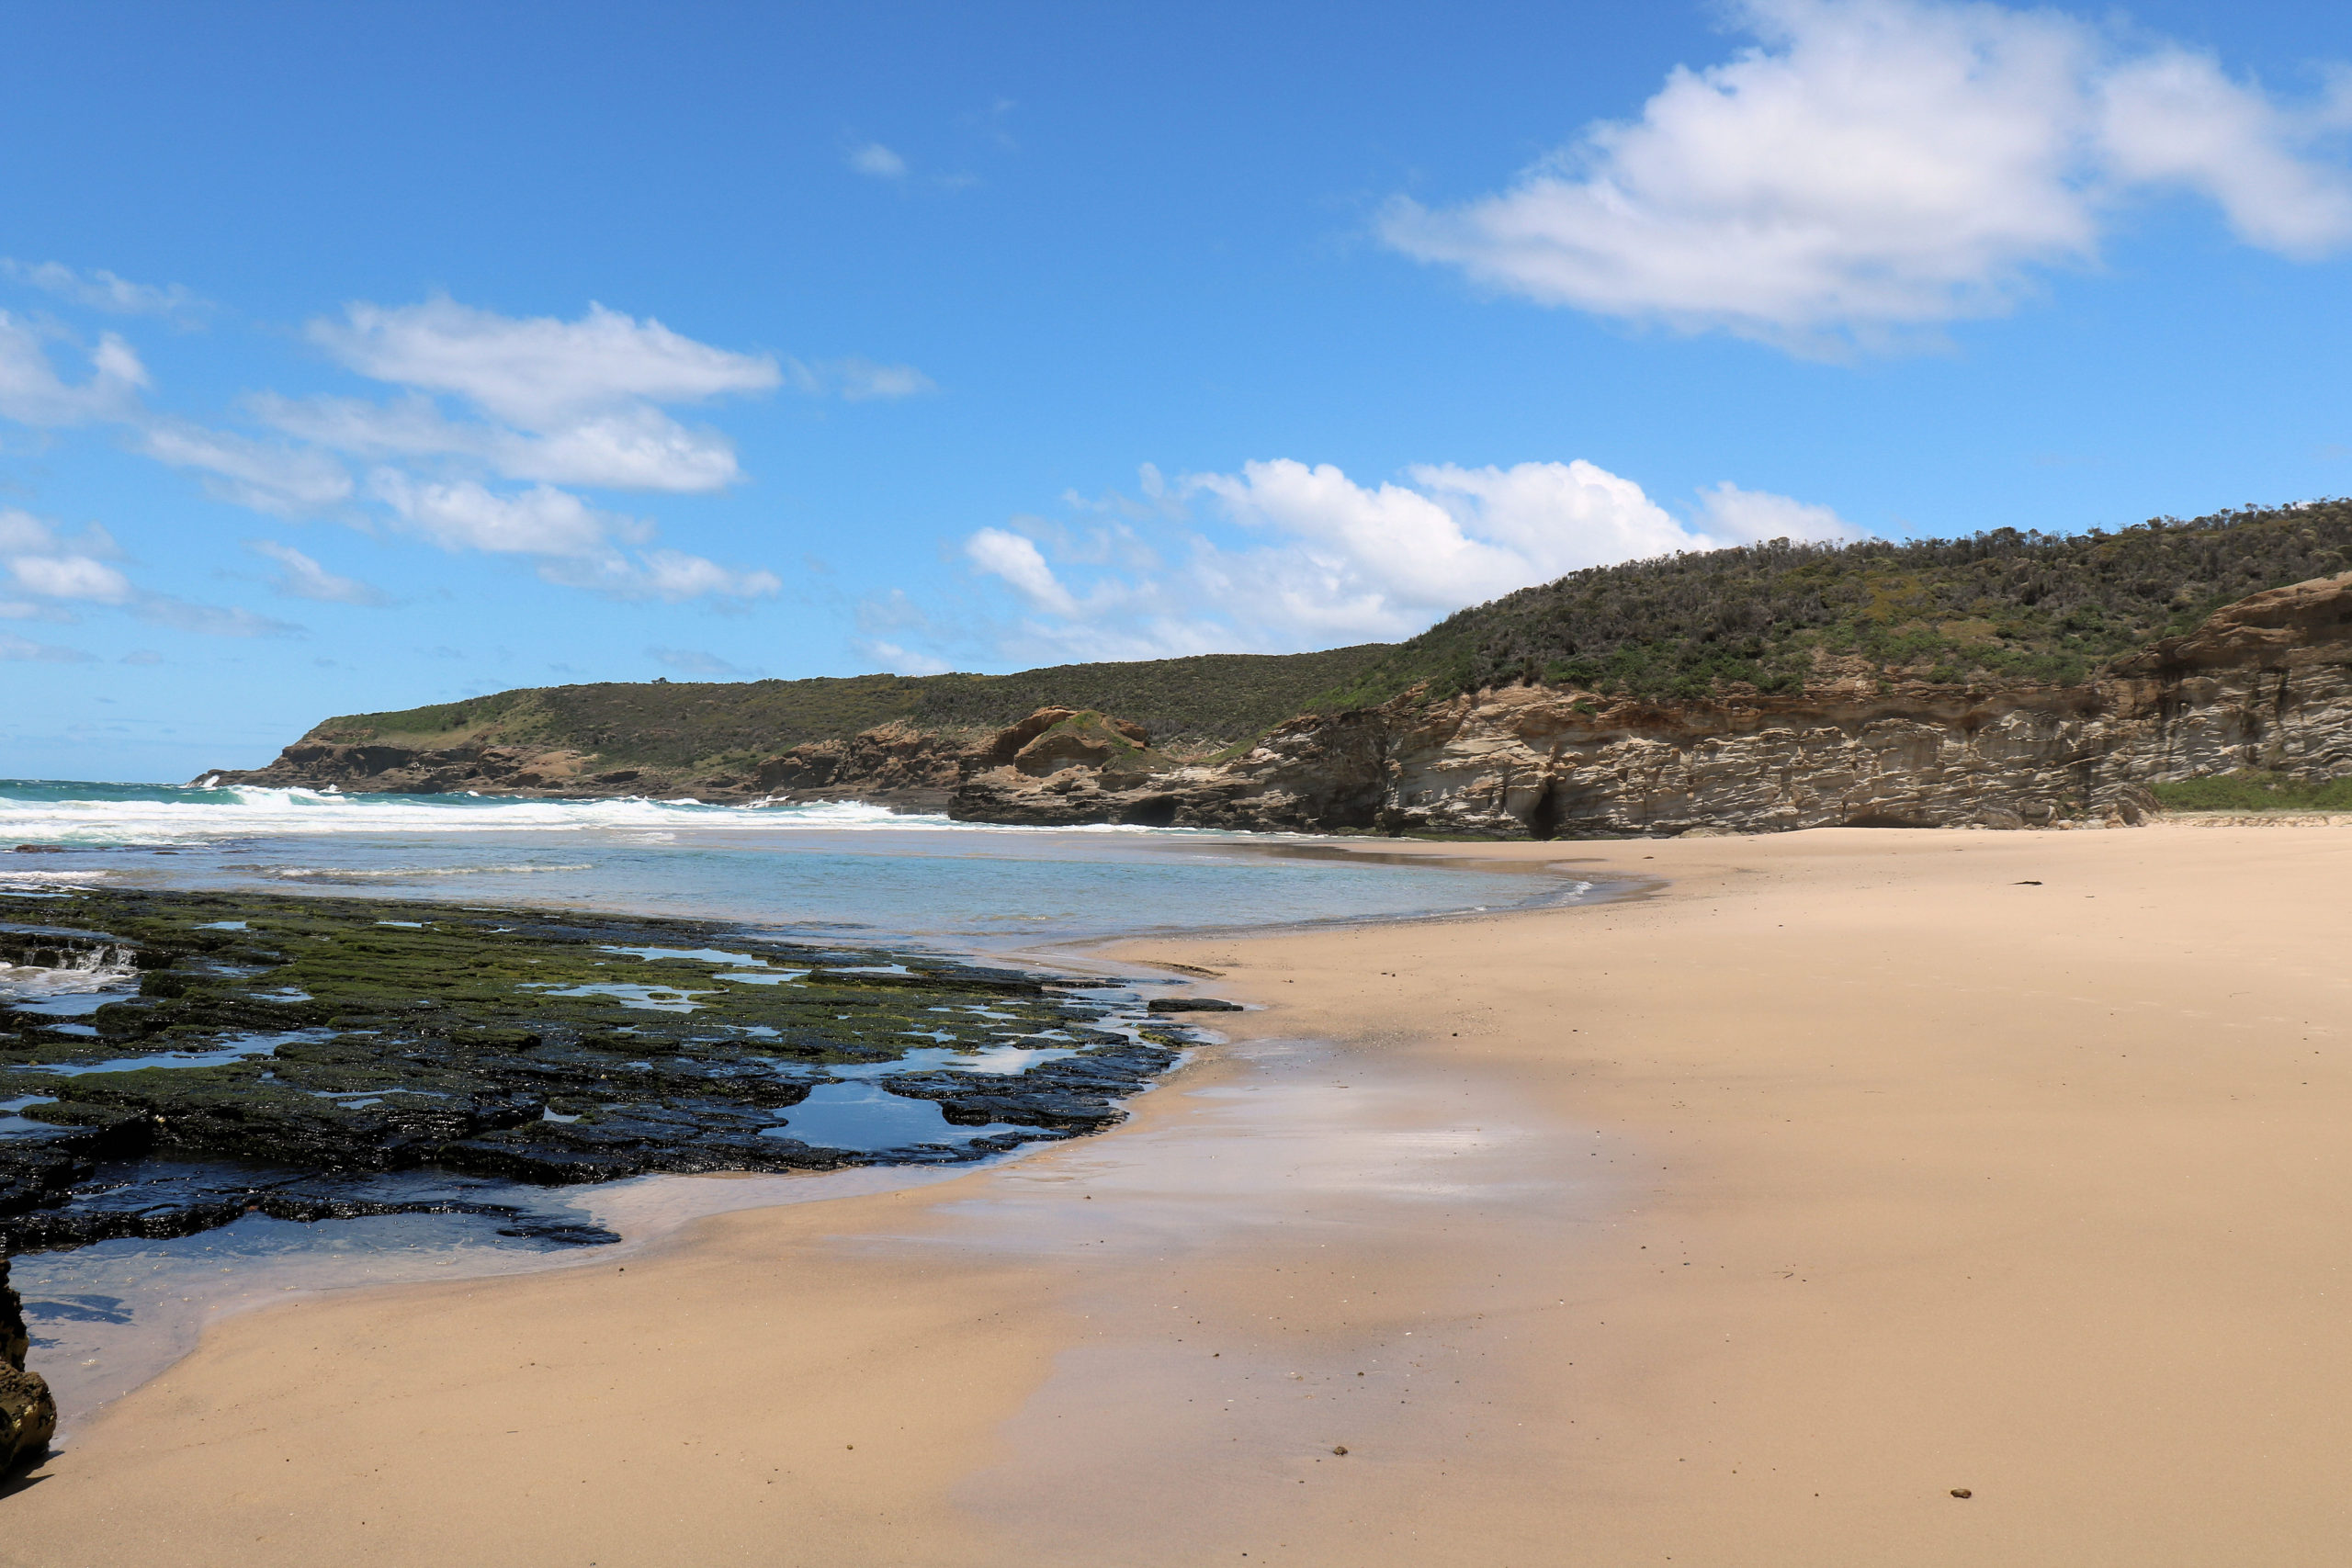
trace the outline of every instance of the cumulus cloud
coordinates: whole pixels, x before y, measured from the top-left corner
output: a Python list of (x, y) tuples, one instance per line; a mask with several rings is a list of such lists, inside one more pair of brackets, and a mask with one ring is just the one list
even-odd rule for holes
[(2052, 12), (1922, 0), (1749, 0), (1736, 13), (1758, 41), (1727, 64), (1674, 71), (1636, 119), (1597, 123), (1498, 193), (1436, 209), (1400, 197), (1382, 214), (1382, 237), (1408, 256), (1457, 268), (1485, 288), (1549, 304), (1693, 331), (1717, 328), (1811, 353), (1844, 344), (1890, 344), (1946, 321), (2007, 310), (2045, 267), (2087, 265), (2129, 197), (2170, 186), (2211, 198), (2244, 242), (2297, 258), (2328, 254), (2352, 242), (2352, 181), (2323, 144), (2348, 120), (2346, 94), (2294, 107), (2178, 46), (2129, 48), (2100, 29)]
[(255, 540), (247, 542), (247, 547), (277, 564), (280, 570), (272, 579), (272, 586), (282, 595), (321, 602), (379, 607), (391, 602), (379, 589), (357, 580), (334, 574), (304, 552), (274, 541)]
[(21, 319), (0, 310), (0, 417), (38, 427), (70, 426), (136, 417), (140, 393), (148, 384), (148, 374), (133, 349), (116, 333), (104, 333), (89, 355), (91, 371), (85, 379), (71, 383), (58, 373), (39, 330)]
[(896, 180), (903, 178), (909, 171), (908, 163), (902, 155), (880, 142), (867, 142), (852, 150), (847, 158), (848, 164), (855, 172), (878, 179)]
[[(1634, 482), (1582, 460), (1477, 468), (1429, 464), (1406, 470), (1405, 482), (1359, 483), (1336, 467), (1281, 459), (1246, 464), (1238, 473), (1193, 475), (1170, 487), (1147, 468), (1144, 490), (1152, 505), (1125, 508), (1131, 521), (1077, 537), (1035, 523), (976, 530), (964, 544), (967, 563), (1016, 595), (1026, 614), (1015, 640), (1023, 650), (1092, 658), (1148, 658), (1239, 649), (1268, 652), (1409, 636), (1453, 611), (1586, 566), (1774, 537), (1852, 538), (1860, 535), (1828, 509), (1724, 483), (1701, 493), (1692, 521), (1678, 520)], [(1239, 534), (1238, 543), (1212, 538), (1186, 509), (1202, 502)], [(1156, 516), (1172, 536), (1165, 550), (1151, 549), (1129, 524)]]
[(13, 258), (0, 257), (0, 274), (77, 304), (116, 314), (190, 317), (210, 308), (209, 303), (180, 285), (155, 286), (132, 283), (104, 268), (83, 272), (54, 261), (30, 265)]

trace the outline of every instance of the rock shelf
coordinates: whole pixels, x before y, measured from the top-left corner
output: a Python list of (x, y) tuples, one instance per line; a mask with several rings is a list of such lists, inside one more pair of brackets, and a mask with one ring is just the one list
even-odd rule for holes
[[(940, 953), (812, 944), (714, 921), (286, 896), (106, 890), (44, 897), (0, 896), (0, 958), (12, 965), (0, 1010), (0, 1098), (11, 1110), (0, 1144), (0, 1246), (9, 1250), (194, 1233), (257, 1211), (293, 1220), (420, 1211), (484, 1213), (560, 1240), (611, 1240), (600, 1231), (532, 1218), (466, 1184), (467, 1178), (558, 1185), (665, 1171), (827, 1169), (854, 1164), (951, 1162), (1100, 1129), (1123, 1118), (1117, 1103), (1172, 1065), (1185, 1038), (1132, 1002), (1105, 1001), (1069, 978), (981, 965)], [(987, 1130), (881, 1151), (834, 1147), (792, 1136), (789, 1113), (818, 1086), (850, 1077), (939, 1106), (948, 1128)], [(1021, 1072), (987, 1071), (984, 1052), (1025, 1044), (1071, 1052)], [(383, 1179), (422, 1168), (444, 1179), (438, 1185)]]

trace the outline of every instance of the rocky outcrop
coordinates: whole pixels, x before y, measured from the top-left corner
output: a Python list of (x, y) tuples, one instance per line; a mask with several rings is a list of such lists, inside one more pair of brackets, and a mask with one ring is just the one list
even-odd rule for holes
[(9, 1260), (0, 1256), (0, 1473), (5, 1473), (42, 1456), (54, 1434), (57, 1417), (55, 1403), (43, 1377), (27, 1369), (29, 1338), (17, 1293), (9, 1282)]
[(2352, 773), (2352, 573), (2255, 595), (2220, 612), (2190, 636), (2156, 644), (2085, 686), (1985, 689), (1853, 677), (1788, 695), (1750, 694), (1668, 705), (1541, 686), (1510, 687), (1426, 705), (1413, 693), (1378, 708), (1292, 720), (1233, 761), (1127, 778), (1076, 763), (1038, 778), (1002, 769), (975, 775), (957, 791), (950, 811), (970, 820), (1129, 823), (1250, 829), (1408, 831), (1554, 838), (1854, 826), (2026, 826), (2135, 821), (2153, 803), (2147, 784), (2253, 766), (2314, 781)]
[(1546, 838), (1770, 830), (1839, 825), (2013, 827), (2134, 820), (2153, 804), (2148, 784), (2254, 767), (2313, 782), (2352, 774), (2352, 572), (2253, 595), (2220, 611), (2191, 634), (2150, 645), (2084, 685), (1954, 685), (1828, 667), (1803, 691), (1661, 701), (1530, 684), (1430, 701), (1414, 691), (1379, 707), (1293, 718), (1237, 756), (1188, 759), (1154, 750), (1143, 728), (1094, 711), (1049, 706), (996, 733), (930, 732), (901, 723), (781, 750), (752, 763), (693, 772), (605, 767), (579, 752), (497, 748), (412, 751), (390, 746), (300, 742), (268, 768), (224, 781), (435, 793), (689, 795), (707, 800), (863, 799), (982, 822), (1044, 825), (1114, 823), (1261, 830), (1426, 832)]
[(426, 794), (477, 792), (526, 795), (620, 794), (644, 775), (638, 770), (595, 770), (592, 760), (574, 750), (508, 747), (412, 748), (380, 743), (351, 744), (305, 740), (286, 748), (277, 759), (260, 770), (223, 770), (207, 776), (218, 783), (277, 787), (334, 788), (350, 792)]

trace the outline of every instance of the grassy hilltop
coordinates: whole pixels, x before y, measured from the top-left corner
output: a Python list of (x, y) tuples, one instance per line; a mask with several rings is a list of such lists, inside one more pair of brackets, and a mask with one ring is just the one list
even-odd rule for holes
[(2333, 501), (2063, 536), (2001, 528), (1962, 539), (1830, 546), (1774, 543), (1592, 569), (1464, 611), (1408, 641), (1283, 656), (1229, 655), (1054, 667), (1005, 675), (955, 674), (714, 683), (608, 683), (516, 690), (457, 703), (327, 719), (305, 739), (422, 747), (520, 744), (578, 748), (610, 763), (675, 769), (751, 758), (899, 720), (928, 729), (978, 733), (1003, 727), (1046, 705), (1100, 710), (1145, 724), (1158, 750), (1200, 753), (1244, 741), (1298, 714), (1377, 703), (1420, 685), (1430, 699), (1522, 681), (1661, 697), (1700, 697), (1736, 683), (1770, 692), (1799, 689), (1828, 660), (1934, 683), (2077, 682), (2117, 656), (2192, 627), (2218, 607), (2264, 589), (2352, 570), (2352, 503)]

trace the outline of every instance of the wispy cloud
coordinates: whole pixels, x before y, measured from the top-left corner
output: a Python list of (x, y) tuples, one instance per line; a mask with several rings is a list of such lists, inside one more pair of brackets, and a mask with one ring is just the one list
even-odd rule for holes
[(117, 334), (105, 333), (88, 353), (90, 374), (78, 383), (66, 380), (53, 366), (40, 329), (21, 319), (0, 310), (0, 417), (43, 429), (132, 419), (140, 414), (140, 393), (149, 383), (148, 372), (131, 347)]
[(319, 602), (379, 607), (391, 603), (390, 596), (368, 583), (331, 572), (305, 552), (271, 540), (251, 540), (246, 547), (277, 563), (280, 569), (271, 581), (275, 590), (282, 595)]
[(0, 660), (66, 663), (94, 662), (95, 656), (78, 649), (39, 642), (0, 631)]
[(937, 390), (936, 383), (916, 367), (907, 365), (885, 365), (854, 356), (822, 361), (789, 360), (785, 364), (794, 389), (811, 395), (837, 395), (847, 401), (897, 399), (922, 395)]
[(28, 285), (71, 302), (114, 314), (174, 317), (187, 324), (212, 308), (211, 303), (178, 284), (157, 286), (134, 283), (103, 268), (81, 272), (55, 261), (29, 264), (13, 258), (0, 257), (0, 275)]
[(854, 171), (870, 177), (885, 180), (902, 180), (910, 171), (908, 162), (902, 155), (878, 141), (869, 141), (852, 149), (847, 156), (848, 166)]
[(755, 678), (758, 672), (734, 664), (708, 651), (656, 646), (646, 649), (647, 655), (663, 667), (684, 673), (720, 679), (741, 679)]

